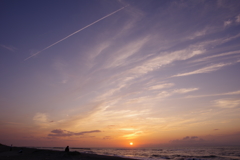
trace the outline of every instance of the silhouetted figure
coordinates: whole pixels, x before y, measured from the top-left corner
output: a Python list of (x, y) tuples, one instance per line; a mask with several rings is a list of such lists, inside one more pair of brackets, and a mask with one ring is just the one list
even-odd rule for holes
[(11, 143), (10, 150), (11, 152), (12, 150), (12, 145)]
[(19, 153), (22, 153), (24, 151), (21, 149), (20, 148)]
[(68, 145), (65, 149), (65, 152), (69, 152), (69, 147)]

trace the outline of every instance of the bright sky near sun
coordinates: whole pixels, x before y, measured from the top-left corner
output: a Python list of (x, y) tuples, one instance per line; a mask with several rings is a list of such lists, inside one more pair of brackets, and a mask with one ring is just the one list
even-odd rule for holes
[(77, 0), (64, 1), (44, 0), (39, 1), (25, 0), (20, 1), (0, 0), (0, 19), (1, 25), (0, 38), (0, 143), (9, 145), (32, 146), (68, 146), (89, 147), (128, 147), (133, 143), (132, 147), (150, 147), (176, 145), (233, 145), (240, 144), (240, 18), (240, 1), (230, 0), (216, 0), (212, 1), (196, 0), (192, 1), (164, 0)]

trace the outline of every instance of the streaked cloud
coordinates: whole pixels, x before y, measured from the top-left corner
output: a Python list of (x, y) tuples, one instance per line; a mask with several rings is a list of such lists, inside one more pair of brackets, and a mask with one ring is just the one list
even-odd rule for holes
[(236, 91), (224, 93), (214, 94), (205, 95), (202, 95), (188, 96), (185, 98), (198, 98), (207, 97), (218, 96), (231, 95), (239, 95), (240, 94), (240, 90)]
[[(225, 53), (218, 54), (211, 56), (209, 56), (199, 59), (191, 61), (194, 63), (197, 62), (209, 61), (208, 60), (220, 57), (231, 56), (231, 55), (240, 54), (240, 50), (236, 50), (238, 51), (225, 52)], [(240, 34), (239, 35), (240, 37)]]
[(106, 64), (106, 68), (110, 68), (124, 66), (128, 64), (134, 63), (135, 62), (131, 60), (131, 62), (129, 59), (132, 55), (137, 54), (144, 45), (145, 44), (149, 41), (149, 37), (147, 35), (147, 37), (139, 39), (128, 44), (116, 51), (115, 52), (113, 57), (109, 60), (108, 64)]
[(232, 21), (230, 20), (228, 20), (224, 22), (224, 27), (228, 26), (232, 24)]
[(48, 116), (46, 113), (36, 113), (36, 114), (33, 118), (34, 121), (38, 123), (47, 123), (49, 121)]
[(188, 37), (187, 39), (191, 39), (191, 40), (202, 36), (206, 35), (209, 29), (207, 28), (204, 29), (200, 31), (197, 31)]
[(16, 47), (2, 44), (0, 44), (1, 47), (8, 50), (12, 52), (14, 52), (18, 49)]
[(150, 90), (156, 90), (165, 88), (169, 88), (175, 85), (173, 84), (175, 83), (166, 83), (162, 84), (156, 85), (149, 87)]
[(240, 15), (236, 16), (236, 22), (239, 23), (240, 23)]
[(206, 67), (190, 72), (178, 74), (171, 77), (176, 77), (187, 76), (197, 74), (207, 73), (212, 72), (218, 70), (223, 67), (226, 66), (231, 65), (231, 63), (220, 63), (216, 64)]
[(124, 135), (123, 137), (127, 139), (133, 139), (138, 137), (139, 135), (140, 137), (143, 132), (141, 131), (135, 131), (137, 132), (132, 132), (134, 133)]
[(45, 128), (46, 128), (53, 125), (55, 123), (48, 117), (50, 116), (46, 113), (36, 113), (33, 118), (33, 121), (36, 122), (34, 123), (40, 127)]
[(160, 68), (161, 67), (165, 65), (169, 64), (175, 61), (184, 60), (188, 59), (197, 55), (204, 53), (204, 50), (202, 49), (197, 49), (196, 47), (192, 46), (189, 47), (185, 49), (173, 52), (167, 53), (162, 53), (161, 55), (149, 60), (148, 60), (141, 65), (137, 66), (129, 71), (129, 72), (137, 77)]
[(234, 108), (240, 106), (240, 100), (232, 99), (219, 99), (217, 100), (216, 100), (213, 102), (215, 107), (224, 108)]
[(177, 89), (172, 92), (174, 93), (185, 94), (186, 93), (194, 91), (199, 90), (199, 88), (184, 88), (182, 89)]

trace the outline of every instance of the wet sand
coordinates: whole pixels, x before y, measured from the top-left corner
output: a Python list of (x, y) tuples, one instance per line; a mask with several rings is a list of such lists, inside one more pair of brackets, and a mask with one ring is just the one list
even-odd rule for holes
[[(117, 157), (109, 156), (104, 156), (100, 155), (83, 153), (75, 152), (70, 152), (58, 151), (46, 150), (30, 148), (17, 147), (13, 147), (11, 152), (9, 146), (1, 145), (0, 146), (0, 160), (132, 160), (134, 159)], [(22, 150), (22, 153), (19, 153), (20, 150)]]

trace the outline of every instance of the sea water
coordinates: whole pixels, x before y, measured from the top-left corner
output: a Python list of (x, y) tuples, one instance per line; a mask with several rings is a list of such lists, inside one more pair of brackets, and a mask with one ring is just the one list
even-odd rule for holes
[[(138, 149), (116, 148), (71, 148), (70, 146), (70, 151), (77, 151), (81, 153), (88, 153), (102, 155), (114, 156), (130, 158), (145, 160), (164, 160), (168, 159), (181, 160), (240, 160), (240, 146), (238, 147), (183, 147), (173, 148), (175, 147), (169, 148), (171, 147), (165, 148), (156, 148), (152, 149), (146, 148)], [(51, 147), (53, 148), (48, 148), (46, 149), (57, 150), (64, 150), (64, 148), (58, 147)]]

